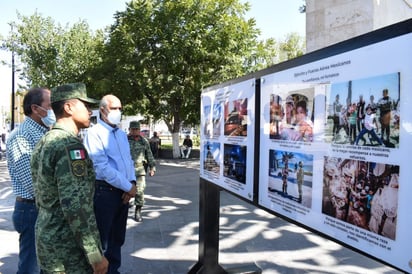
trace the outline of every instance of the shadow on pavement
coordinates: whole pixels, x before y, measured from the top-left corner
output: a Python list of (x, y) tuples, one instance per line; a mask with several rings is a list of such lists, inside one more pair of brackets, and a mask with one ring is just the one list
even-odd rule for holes
[[(389, 267), (285, 221), (251, 205), (229, 193), (221, 191), (220, 220), (219, 262), (224, 269), (233, 268), (249, 264), (255, 264), (261, 268), (263, 274), (282, 273), (369, 273), (377, 274), (402, 273)], [(158, 160), (158, 171), (155, 177), (147, 177), (147, 187), (145, 193), (146, 203), (143, 209), (143, 223), (137, 223), (132, 219), (134, 208), (130, 209), (127, 229), (126, 242), (122, 249), (123, 263), (120, 271), (124, 274), (185, 274), (198, 261), (199, 237), (199, 160), (172, 160)], [(11, 221), (14, 199), (4, 161), (0, 161), (0, 273), (7, 274), (16, 272), (18, 245), (18, 234), (14, 231)]]

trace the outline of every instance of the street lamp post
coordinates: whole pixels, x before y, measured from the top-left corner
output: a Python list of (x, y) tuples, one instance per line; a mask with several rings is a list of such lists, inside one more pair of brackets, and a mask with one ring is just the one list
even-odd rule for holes
[[(11, 100), (11, 120), (10, 131), (14, 129), (15, 121), (15, 99), (15, 69), (14, 50), (14, 46), (13, 44), (12, 51), (12, 81)], [(12, 30), (13, 32), (13, 28), (12, 26)]]

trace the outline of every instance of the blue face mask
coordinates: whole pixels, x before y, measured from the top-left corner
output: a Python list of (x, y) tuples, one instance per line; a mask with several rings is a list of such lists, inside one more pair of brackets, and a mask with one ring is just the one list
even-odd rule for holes
[(54, 125), (56, 121), (56, 118), (54, 113), (52, 109), (49, 109), (47, 110), (40, 106), (38, 106), (42, 109), (46, 111), (47, 111), (47, 115), (45, 117), (41, 117), (40, 116), (41, 120), (46, 127), (50, 127)]

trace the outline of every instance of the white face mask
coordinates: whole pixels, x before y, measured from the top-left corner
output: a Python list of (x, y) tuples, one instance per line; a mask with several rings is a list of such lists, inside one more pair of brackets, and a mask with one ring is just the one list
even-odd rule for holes
[(45, 117), (41, 117), (40, 115), (41, 120), (46, 127), (50, 127), (54, 125), (56, 122), (56, 118), (54, 113), (52, 109), (46, 109), (40, 106), (38, 107), (42, 109), (45, 111), (47, 111), (47, 115)]
[(121, 118), (121, 111), (119, 110), (113, 110), (108, 113), (107, 118), (110, 124), (111, 123), (112, 125), (116, 125), (120, 124)]

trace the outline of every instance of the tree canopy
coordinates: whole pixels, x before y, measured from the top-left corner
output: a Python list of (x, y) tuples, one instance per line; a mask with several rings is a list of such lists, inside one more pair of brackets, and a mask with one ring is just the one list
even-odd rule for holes
[(89, 72), (97, 65), (100, 58), (96, 50), (103, 42), (103, 32), (98, 32), (94, 35), (89, 28), (87, 23), (83, 21), (78, 22), (70, 28), (56, 25), (53, 19), (49, 17), (45, 18), (36, 12), (31, 16), (22, 16), (18, 14), (19, 23), (13, 22), (12, 25), (16, 32), (11, 33), (10, 37), (3, 41), (3, 46), (15, 52), (20, 58), (21, 68), (21, 76), (26, 82), (26, 86), (41, 86), (52, 87), (64, 83), (81, 81), (90, 82)]
[(49, 17), (45, 18), (36, 12), (30, 17), (18, 15), (19, 22), (12, 22), (14, 31), (8, 38), (2, 40), (2, 46), (14, 51), (20, 58), (22, 66), (22, 76), (27, 82), (27, 86), (44, 86), (51, 87), (69, 82), (85, 82), (91, 95), (98, 98), (105, 94), (111, 93), (121, 98), (126, 115), (142, 114), (152, 121), (164, 121), (173, 135), (174, 152), (178, 156), (178, 133), (183, 125), (198, 125), (200, 118), (200, 93), (203, 88), (248, 74), (285, 60), (299, 56), (304, 53), (304, 44), (301, 37), (293, 33), (287, 36), (284, 41), (277, 41), (272, 38), (265, 41), (258, 41), (259, 32), (254, 19), (245, 19), (245, 15), (250, 7), (248, 3), (243, 3), (239, 0), (131, 0), (122, 11), (116, 13), (114, 23), (105, 30), (99, 30), (93, 33), (85, 21), (80, 21), (71, 27), (58, 25)]
[(242, 4), (237, 0), (184, 0), (180, 1), (166, 0), (150, 0), (129, 2), (125, 11), (115, 14), (116, 22), (112, 25), (106, 49), (105, 59), (108, 73), (105, 78), (110, 77), (111, 90), (116, 90), (135, 112), (147, 113), (156, 120), (165, 120), (171, 132), (178, 132), (182, 122), (189, 124), (196, 124), (199, 119), (200, 93), (203, 87), (243, 75), (249, 69), (244, 66), (245, 57), (249, 56), (252, 48), (256, 47), (259, 32), (255, 26), (255, 20), (243, 20), (243, 15), (248, 8), (248, 4)]
[[(252, 48), (256, 47), (259, 32), (253, 19), (246, 21), (243, 17), (249, 6), (237, 0), (135, 0), (127, 4), (126, 10), (115, 15), (115, 22), (111, 27), (109, 38), (106, 47), (104, 65), (107, 69), (103, 80), (111, 85), (110, 89), (116, 92), (128, 106), (127, 110), (132, 113), (144, 113), (154, 120), (163, 120), (167, 125), (171, 133), (177, 135), (183, 123), (197, 125), (200, 117), (200, 94), (203, 87), (243, 75), (248, 69), (245, 65), (245, 57), (249, 56)], [(175, 154), (178, 155), (177, 138), (173, 138), (175, 145)]]

